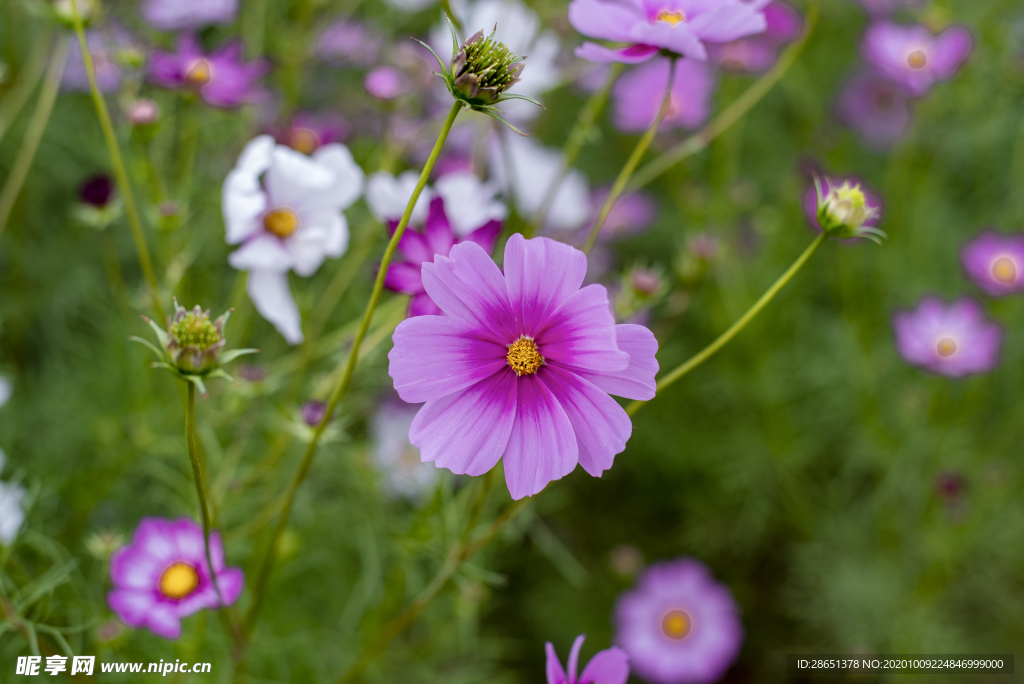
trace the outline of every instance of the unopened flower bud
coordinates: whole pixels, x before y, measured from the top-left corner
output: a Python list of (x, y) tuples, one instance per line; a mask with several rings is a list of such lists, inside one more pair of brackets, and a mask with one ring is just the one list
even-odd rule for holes
[(880, 215), (880, 208), (869, 203), (864, 191), (859, 183), (844, 180), (840, 185), (827, 180), (823, 183), (815, 178), (817, 193), (816, 219), (826, 234), (840, 239), (865, 238), (878, 242), (885, 237), (885, 233), (873, 227)]
[(134, 101), (127, 106), (125, 112), (127, 120), (134, 126), (148, 126), (156, 123), (160, 118), (160, 109), (156, 102), (142, 98)]
[(176, 304), (176, 310), (168, 325), (168, 338), (167, 351), (177, 367), (187, 372), (202, 372), (216, 365), (219, 351), (226, 345), (223, 334), (224, 315), (211, 322), (209, 310), (204, 311), (197, 305), (191, 312)]
[(323, 401), (315, 400), (310, 400), (303, 404), (301, 411), (303, 420), (308, 426), (313, 427), (317, 426), (323, 420), (327, 406)]
[(74, 9), (72, 6), (72, 0), (54, 0), (51, 6), (53, 14), (58, 21), (70, 27), (74, 26), (74, 15), (73, 8), (77, 13), (79, 18), (83, 26), (87, 26), (94, 13), (97, 8), (97, 4), (96, 0), (75, 0)]
[(520, 80), (524, 66), (523, 59), (518, 57), (504, 44), (494, 39), (494, 30), (486, 39), (481, 29), (464, 43), (453, 57), (450, 65), (453, 93), (458, 98), (463, 100), (472, 106), (495, 104), (503, 93)]

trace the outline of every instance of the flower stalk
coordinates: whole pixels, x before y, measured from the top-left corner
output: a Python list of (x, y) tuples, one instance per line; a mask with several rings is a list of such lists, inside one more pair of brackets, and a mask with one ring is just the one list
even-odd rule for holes
[(671, 103), (672, 90), (676, 68), (676, 57), (671, 57), (667, 85), (660, 110), (651, 125), (638, 142), (632, 153), (618, 175), (612, 188), (601, 208), (593, 226), (582, 248), (583, 253), (587, 254), (591, 251), (610, 213), (630, 178), (663, 122), (669, 110)]
[(204, 540), (205, 554), (211, 578), (221, 607), (224, 603), (219, 586), (210, 549), (210, 539), (211, 519), (203, 476), (196, 446), (195, 405), (196, 383), (186, 382), (187, 388), (187, 397), (185, 421), (186, 442), (201, 512)]
[[(790, 267), (731, 327), (710, 344), (658, 381), (657, 386), (658, 393), (669, 386), (706, 361), (730, 341), (751, 322), (797, 273), (829, 236), (825, 233), (820, 233)], [(632, 416), (648, 402), (634, 401), (626, 407), (627, 414)]]

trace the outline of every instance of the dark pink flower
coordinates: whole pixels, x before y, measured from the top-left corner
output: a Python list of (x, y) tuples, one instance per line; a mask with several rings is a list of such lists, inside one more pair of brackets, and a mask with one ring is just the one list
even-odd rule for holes
[(594, 62), (613, 62), (636, 63), (647, 61), (661, 50), (699, 60), (707, 59), (706, 43), (723, 43), (762, 32), (768, 27), (763, 11), (769, 0), (572, 0), (568, 12), (569, 20), (575, 29), (584, 35), (617, 43), (627, 43), (626, 47), (610, 48), (587, 41), (575, 51), (578, 57)]
[(728, 70), (746, 72), (765, 72), (774, 64), (778, 50), (783, 45), (793, 40), (799, 35), (802, 24), (802, 17), (796, 10), (780, 0), (775, 0), (763, 9), (768, 28), (762, 33), (725, 43), (708, 45), (709, 59)]
[(870, 146), (879, 149), (886, 148), (903, 135), (911, 122), (911, 107), (907, 93), (892, 81), (882, 77), (872, 68), (864, 68), (851, 79), (838, 98), (836, 112), (838, 118), (861, 135)]
[[(432, 262), (436, 255), (447, 257), (455, 245), (467, 241), (477, 243), (488, 255), (492, 251), (503, 224), (500, 220), (489, 220), (462, 238), (458, 238), (446, 213), (444, 199), (439, 196), (431, 200), (422, 233), (410, 228), (404, 232), (397, 248), (404, 259), (390, 264), (384, 285), (391, 290), (413, 296), (409, 305), (409, 316), (440, 315), (442, 310), (431, 300), (422, 283), (421, 269), (424, 263)], [(393, 233), (397, 225), (397, 221), (391, 220), (389, 224)]]
[(924, 297), (915, 310), (897, 313), (892, 319), (897, 349), (902, 357), (909, 363), (942, 375), (957, 377), (989, 371), (997, 365), (1003, 336), (1002, 328), (987, 319), (979, 303), (973, 299), (960, 298), (947, 307), (938, 297)]
[(110, 575), (113, 588), (108, 595), (108, 604), (123, 622), (133, 628), (146, 628), (167, 639), (178, 639), (181, 635), (181, 619), (204, 609), (213, 609), (221, 606), (217, 593), (218, 588), (225, 605), (231, 605), (237, 600), (244, 586), (244, 574), (240, 569), (226, 567), (220, 534), (215, 531), (210, 534), (210, 550), (217, 581), (215, 588), (206, 559), (202, 526), (190, 519), (171, 520), (156, 518), (143, 518), (135, 532), (132, 542), (114, 553), (110, 562)]
[(1024, 234), (1018, 233), (1007, 235), (1001, 235), (992, 231), (986, 231), (965, 246), (961, 253), (962, 264), (969, 277), (990, 296), (1001, 296), (1024, 291)]
[[(614, 121), (617, 128), (629, 132), (643, 131), (651, 126), (662, 106), (670, 68), (669, 60), (656, 60), (635, 68), (624, 74), (618, 79), (613, 88), (614, 106)], [(694, 128), (706, 120), (710, 112), (711, 99), (716, 81), (712, 68), (704, 63), (684, 58), (676, 63), (668, 112), (661, 126), (661, 130), (677, 127)]]
[(571, 649), (568, 662), (568, 673), (563, 669), (553, 646), (550, 642), (546, 642), (546, 666), (547, 684), (625, 684), (629, 676), (629, 666), (627, 654), (622, 649), (614, 647), (598, 652), (588, 663), (581, 674), (577, 676), (580, 651), (586, 635), (581, 635), (576, 638)]
[(616, 608), (616, 643), (625, 650), (634, 673), (654, 684), (710, 684), (719, 680), (738, 655), (744, 634), (737, 607), (728, 589), (716, 581), (702, 563), (689, 557), (651, 565), (640, 577), (635, 588), (622, 595)]
[(184, 33), (178, 37), (177, 52), (156, 51), (152, 53), (147, 75), (154, 84), (173, 89), (187, 88), (194, 90), (209, 104), (219, 107), (233, 107), (262, 100), (266, 97), (266, 92), (255, 82), (269, 70), (269, 64), (261, 60), (246, 63), (242, 61), (242, 46), (240, 42), (232, 42), (207, 55), (203, 50), (194, 34)]
[(402, 322), (394, 333), (389, 372), (402, 399), (409, 403), (425, 402), (410, 428), (410, 441), (421, 450), (421, 458), (459, 474), (482, 475), (503, 458), (506, 482), (514, 500), (538, 493), (550, 482), (571, 473), (578, 463), (594, 477), (609, 469), (631, 435), (631, 420), (610, 394), (644, 400), (654, 397), (657, 341), (646, 327), (614, 324), (606, 289), (598, 284), (581, 288), (587, 269), (586, 255), (567, 245), (543, 237), (527, 240), (517, 233), (506, 242), (503, 273), (477, 243), (465, 242), (422, 266), (422, 286), (445, 315), (412, 317)]
[(97, 174), (86, 179), (79, 188), (79, 195), (82, 201), (89, 205), (99, 208), (103, 208), (107, 206), (113, 194), (114, 186), (113, 180), (108, 174)]
[(969, 30), (961, 26), (950, 27), (937, 36), (921, 25), (905, 26), (886, 21), (880, 21), (868, 28), (861, 45), (861, 53), (865, 60), (876, 68), (880, 73), (906, 89), (911, 95), (922, 96), (928, 92), (934, 83), (951, 78), (970, 54), (973, 46), (973, 39)]

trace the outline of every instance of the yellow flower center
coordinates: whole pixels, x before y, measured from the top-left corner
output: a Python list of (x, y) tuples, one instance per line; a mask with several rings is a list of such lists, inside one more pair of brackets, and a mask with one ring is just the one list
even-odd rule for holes
[(293, 131), (291, 137), (291, 148), (308, 155), (313, 153), (317, 149), (319, 140), (317, 135), (311, 130), (304, 128), (298, 128)]
[(684, 639), (690, 632), (692, 624), (689, 615), (685, 612), (681, 610), (671, 610), (663, 617), (662, 624), (662, 630), (665, 635), (671, 639), (678, 640)]
[(273, 209), (264, 216), (264, 226), (267, 231), (276, 236), (282, 239), (288, 238), (295, 233), (299, 226), (299, 218), (294, 211), (286, 207)]
[(185, 79), (188, 84), (195, 87), (203, 86), (211, 81), (212, 77), (212, 66), (206, 59), (197, 59), (186, 73)]
[(530, 375), (536, 372), (544, 362), (544, 358), (539, 352), (534, 341), (530, 338), (523, 336), (508, 347), (507, 361), (509, 366), (516, 372), (517, 376)]
[(910, 67), (914, 69), (923, 69), (927, 64), (927, 56), (925, 52), (919, 49), (910, 53), (907, 58), (907, 62)]
[(686, 17), (683, 12), (679, 11), (661, 10), (656, 18), (656, 21), (669, 24), (669, 25), (674, 26), (684, 21)]
[(1015, 281), (1017, 276), (1017, 268), (1015, 262), (1011, 259), (1005, 256), (999, 258), (994, 261), (991, 267), (991, 272), (993, 277), (1000, 282), (1009, 284)]
[(177, 600), (184, 598), (193, 592), (199, 584), (199, 577), (197, 571), (192, 565), (182, 562), (176, 562), (165, 569), (159, 581), (159, 590), (166, 597)]
[(947, 337), (943, 337), (937, 342), (936, 349), (939, 355), (943, 357), (948, 357), (954, 354), (957, 350), (957, 344), (954, 339)]

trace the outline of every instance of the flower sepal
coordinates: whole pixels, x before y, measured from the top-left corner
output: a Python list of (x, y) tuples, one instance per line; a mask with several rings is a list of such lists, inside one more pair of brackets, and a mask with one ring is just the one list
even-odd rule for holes
[(843, 240), (858, 238), (868, 239), (879, 245), (887, 236), (885, 232), (865, 224), (879, 217), (879, 209), (868, 204), (865, 194), (859, 183), (845, 180), (839, 185), (827, 181), (823, 189), (821, 179), (815, 176), (814, 180), (817, 198), (816, 217), (822, 229), (828, 236)]

